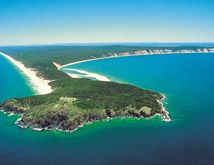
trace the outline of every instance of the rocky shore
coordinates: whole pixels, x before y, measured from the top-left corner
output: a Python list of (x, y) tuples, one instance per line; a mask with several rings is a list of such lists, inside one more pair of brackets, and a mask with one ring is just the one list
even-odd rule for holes
[[(49, 130), (55, 130), (66, 131), (70, 132), (75, 130), (84, 125), (90, 123), (97, 121), (116, 118), (143, 118), (148, 119), (158, 115), (162, 118), (162, 120), (167, 122), (171, 121), (170, 117), (169, 117), (168, 113), (163, 106), (162, 102), (164, 98), (163, 96), (158, 99), (155, 103), (157, 107), (155, 109), (151, 107), (146, 106), (135, 108), (130, 105), (123, 109), (118, 110), (110, 109), (104, 109), (103, 112), (105, 113), (97, 113), (95, 114), (91, 112), (85, 112), (80, 115), (71, 117), (72, 107), (70, 110), (64, 109), (66, 108), (56, 111), (50, 111), (49, 113), (43, 114), (43, 116), (39, 118), (39, 117), (35, 120), (34, 116), (29, 117), (29, 112), (31, 108), (21, 105), (22, 103), (17, 99), (12, 99), (0, 104), (0, 109), (3, 109), (5, 113), (21, 114), (21, 118), (15, 122), (22, 128), (29, 128), (36, 131)], [(73, 104), (78, 99), (72, 98), (68, 104)], [(65, 107), (67, 105), (62, 105)], [(101, 110), (97, 110), (98, 112)]]

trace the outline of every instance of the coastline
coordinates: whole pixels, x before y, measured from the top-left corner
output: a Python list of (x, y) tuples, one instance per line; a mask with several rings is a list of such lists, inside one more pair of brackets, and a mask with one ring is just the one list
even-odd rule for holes
[[(74, 78), (94, 78), (98, 80), (99, 81), (113, 81), (106, 77), (101, 75), (83, 70), (67, 68), (65, 68), (63, 67), (69, 66), (86, 62), (94, 61), (99, 60), (111, 59), (118, 58), (128, 57), (141, 56), (161, 55), (167, 54), (165, 55), (172, 54), (189, 54), (202, 53), (206, 53), (204, 52), (188, 52), (186, 53), (168, 53), (150, 54), (133, 54), (120, 56), (106, 57), (93, 59), (83, 60), (67, 64), (63, 65), (60, 65), (54, 62), (54, 64), (57, 68), (59, 70), (63, 71), (71, 77)], [(145, 119), (150, 119), (155, 117), (159, 115), (162, 120), (162, 121), (167, 122), (171, 122), (172, 120), (169, 115), (169, 113), (164, 106), (164, 103), (163, 103), (166, 98), (166, 96), (165, 95), (161, 93), (162, 97), (164, 97), (160, 100), (157, 100), (158, 104), (159, 103), (162, 108), (161, 113), (158, 113), (152, 116), (147, 118), (142, 118)], [(75, 71), (81, 73), (85, 73), (88, 74), (84, 77), (81, 77), (81, 76), (77, 74), (72, 74), (65, 71), (68, 70)], [(104, 79), (107, 78), (107, 80)], [(209, 52), (212, 53), (214, 52)], [(109, 119), (104, 119), (107, 120)], [(112, 119), (111, 117), (110, 119)], [(72, 130), (71, 132), (73, 132)], [(90, 76), (87, 76), (88, 75)]]
[[(46, 91), (42, 90), (41, 92), (41, 89), (43, 89), (44, 85), (48, 85), (48, 84), (51, 81), (41, 79), (42, 81), (48, 82), (45, 84), (40, 82), (38, 85), (38, 80), (35, 82), (35, 77), (38, 77), (36, 78), (40, 79), (40, 78), (35, 75), (37, 73), (29, 68), (26, 68), (21, 62), (17, 61), (11, 57), (5, 54), (0, 52), (0, 54), (4, 56), (6, 58), (12, 63), (20, 69), (24, 74), (30, 78), (31, 82), (35, 87), (40, 87), (35, 89), (38, 91), (41, 95), (41, 93), (46, 94), (47, 90)], [(75, 129), (70, 131), (68, 130), (63, 130), (56, 127), (57, 128), (43, 128), (37, 127), (35, 126), (31, 127), (24, 125), (20, 124), (21, 118), (22, 120), (22, 114), (21, 117), (14, 123), (16, 124), (21, 128), (29, 128), (35, 131), (50, 130), (55, 130), (67, 132), (72, 132), (76, 130), (86, 124), (89, 124), (93, 122), (96, 122), (96, 120), (88, 123), (87, 122), (81, 125), (80, 125)], [(161, 100), (157, 100), (157, 101), (160, 105), (162, 107), (160, 112), (153, 115), (154, 116), (148, 117), (141, 117), (141, 118), (146, 119), (155, 118), (153, 117), (160, 116), (162, 120), (166, 122), (170, 122), (171, 120), (168, 114), (170, 113), (164, 108), (162, 101), (164, 100), (165, 96), (163, 95), (162, 94), (163, 98)], [(99, 75), (95, 73), (92, 73), (81, 70), (74, 69), (74, 71), (85, 74), (90, 74), (88, 75), (94, 76), (93, 74)], [(126, 116), (128, 117), (115, 117), (118, 118), (136, 118), (134, 117), (130, 117)], [(113, 118), (105, 118), (107, 119), (97, 120), (100, 121), (112, 119), (115, 119)], [(34, 78), (33, 76), (31, 75), (28, 75), (33, 73)], [(104, 81), (106, 80), (101, 80), (97, 79), (100, 81)], [(91, 60), (87, 60), (84, 62), (89, 61)], [(100, 59), (104, 59), (106, 58), (102, 58)], [(95, 59), (93, 60), (97, 60), (99, 59)], [(81, 61), (77, 62), (80, 63)], [(128, 55), (131, 56), (133, 55)], [(86, 77), (89, 78), (91, 77)], [(79, 78), (81, 78), (80, 76)], [(111, 81), (110, 79), (109, 81)]]
[(58, 66), (54, 65), (56, 66), (58, 70), (63, 69), (65, 67), (73, 65), (82, 63), (87, 62), (99, 60), (111, 59), (118, 58), (129, 57), (144, 56), (165, 55), (181, 54), (197, 54), (210, 53), (214, 53), (214, 52), (171, 52), (167, 53), (155, 53), (139, 54), (133, 54), (123, 55), (113, 56), (109, 56), (98, 58), (91, 59), (78, 61), (70, 63), (63, 65)]
[(47, 94), (52, 92), (53, 91), (50, 85), (49, 84), (50, 80), (46, 80), (42, 78), (41, 78), (36, 75), (38, 73), (32, 68), (26, 68), (23, 63), (20, 63), (22, 62), (16, 60), (8, 55), (2, 52), (0, 52), (0, 56), (1, 55), (4, 57), (15, 66), (29, 79), (29, 82), (31, 86), (36, 92), (36, 94)]
[[(61, 70), (62, 71), (69, 75), (70, 77), (75, 78), (94, 78), (99, 81), (105, 81), (110, 82), (111, 80), (107, 78), (107, 77), (96, 73), (90, 72), (84, 70), (74, 69), (69, 68), (66, 68)], [(67, 71), (72, 71), (82, 74), (82, 75), (71, 73), (65, 72)]]
[(64, 129), (63, 129), (59, 127), (60, 125), (54, 127), (50, 127), (48, 126), (43, 128), (36, 124), (23, 123), (22, 118), (23, 120), (23, 114), (12, 111), (6, 111), (2, 109), (0, 109), (0, 111), (9, 117), (14, 115), (18, 115), (20, 117), (15, 121), (14, 125), (15, 124), (20, 128), (25, 129), (29, 129), (33, 131), (47, 131), (45, 130), (52, 131), (71, 132), (69, 133), (73, 132), (77, 130), (85, 125), (91, 124), (97, 122), (107, 121), (115, 119), (137, 119), (149, 120), (154, 118), (158, 116), (162, 121), (167, 123), (172, 121), (170, 117), (169, 116), (169, 112), (164, 108), (163, 103), (164, 99), (166, 98), (164, 94), (161, 93), (162, 98), (159, 101), (158, 99), (156, 100), (160, 106), (161, 108), (160, 112), (158, 112), (154, 114), (151, 116), (144, 117), (142, 116), (138, 117), (134, 116), (126, 116), (108, 117), (97, 120), (90, 121), (84, 122), (72, 130)]
[(56, 131), (68, 133), (71, 133), (76, 131), (80, 128), (85, 127), (83, 126), (88, 125), (99, 122), (107, 122), (111, 120), (117, 120), (117, 119), (121, 120), (126, 119), (143, 120), (149, 120), (159, 116), (164, 122), (169, 122), (172, 120), (168, 121), (163, 120), (160, 114), (156, 114), (151, 117), (146, 117), (148, 118), (142, 117), (139, 118), (135, 117), (120, 117), (108, 118), (100, 120), (90, 121), (92, 122), (87, 122), (83, 124), (78, 126), (78, 127), (73, 130), (65, 130), (55, 127), (57, 128), (47, 128), (49, 127), (44, 128), (34, 127), (30, 127), (24, 126), (18, 123), (21, 121), (23, 115), (21, 114), (17, 114), (8, 112), (4, 112), (4, 110), (0, 110), (0, 113), (4, 113), (3, 114), (8, 116), (9, 117), (16, 115), (18, 116), (18, 119), (13, 123), (15, 124), (19, 127), (18, 128), (24, 129), (28, 129), (30, 130), (39, 132), (44, 131)]
[(164, 106), (164, 101), (166, 98), (167, 97), (163, 94), (161, 94), (163, 98), (162, 97), (161, 101), (157, 100), (157, 101), (160, 105), (162, 108), (162, 110), (160, 114), (157, 115), (160, 115), (161, 119), (166, 122), (171, 122), (172, 120), (169, 115), (169, 113)]
[(169, 118), (169, 113), (164, 107), (162, 102), (165, 98), (165, 95), (161, 94), (163, 97), (160, 102), (158, 99), (157, 101), (161, 106), (162, 108), (160, 113), (157, 113), (149, 117), (136, 117), (130, 116), (112, 117), (108, 117), (103, 119), (91, 121), (83, 123), (82, 124), (77, 126), (76, 128), (72, 130), (62, 129), (57, 126), (58, 127), (51, 127), (53, 128), (47, 127), (42, 128), (35, 125), (30, 125), (32, 126), (27, 125), (23, 125), (21, 121), (22, 121), (23, 114), (18, 114), (11, 112), (6, 112), (3, 110), (1, 110), (2, 112), (8, 116), (19, 115), (19, 117), (15, 122), (16, 125), (20, 128), (25, 129), (29, 129), (33, 131), (39, 131), (37, 132), (46, 131), (57, 131), (71, 133), (76, 131), (80, 128), (85, 126), (86, 125), (92, 124), (96, 122), (103, 122), (103, 121), (107, 122), (111, 120), (118, 119), (131, 119), (140, 120), (138, 119), (148, 120), (152, 119), (158, 116), (160, 117), (162, 121), (167, 123), (172, 121), (170, 117)]

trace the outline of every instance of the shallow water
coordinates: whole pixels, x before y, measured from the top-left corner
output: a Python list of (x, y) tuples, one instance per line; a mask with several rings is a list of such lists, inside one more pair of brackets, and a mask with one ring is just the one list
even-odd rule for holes
[[(13, 115), (9, 117), (0, 112), (0, 159), (2, 164), (68, 164), (125, 164), (195, 164), (193, 165), (202, 164), (210, 165), (214, 164), (214, 145), (213, 141), (214, 137), (213, 117), (214, 113), (214, 54), (194, 54), (190, 55), (169, 55), (149, 56), (127, 57), (95, 61), (74, 65), (67, 68), (78, 69), (100, 74), (114, 81), (133, 84), (139, 87), (154, 90), (165, 94), (167, 98), (165, 104), (166, 109), (168, 110), (173, 121), (169, 123), (162, 122), (159, 117), (149, 120), (139, 119), (116, 119), (109, 121), (96, 122), (85, 126), (72, 133), (67, 133), (52, 131), (37, 132), (26, 129), (21, 129), (13, 124), (18, 117)], [(4, 59), (0, 57), (1, 71), (0, 75), (8, 75), (0, 78), (0, 88), (4, 89), (4, 93), (0, 93), (1, 100), (13, 97), (19, 97), (32, 94), (32, 91), (21, 74), (15, 69)], [(12, 69), (14, 74), (10, 74)], [(13, 91), (13, 89), (23, 89)], [(18, 88), (21, 84), (22, 88)]]

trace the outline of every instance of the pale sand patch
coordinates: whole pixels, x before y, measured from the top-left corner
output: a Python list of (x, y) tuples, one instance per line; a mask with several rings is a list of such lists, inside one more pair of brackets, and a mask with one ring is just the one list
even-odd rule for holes
[(74, 71), (78, 73), (74, 74), (76, 73), (67, 73), (70, 77), (75, 78), (84, 78), (82, 77), (87, 78), (94, 78), (99, 81), (111, 81), (111, 80), (104, 76), (100, 75), (96, 73), (88, 72), (83, 70), (75, 69), (67, 68), (62, 69), (65, 71), (67, 70), (70, 71)]

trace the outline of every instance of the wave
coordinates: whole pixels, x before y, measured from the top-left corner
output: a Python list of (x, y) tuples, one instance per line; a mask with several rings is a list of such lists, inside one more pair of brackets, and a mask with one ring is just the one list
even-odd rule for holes
[(66, 68), (62, 68), (61, 70), (63, 71), (71, 77), (74, 78), (84, 78), (95, 79), (99, 81), (111, 81), (111, 80), (104, 76), (100, 75), (96, 73), (90, 72), (83, 70), (76, 69)]

